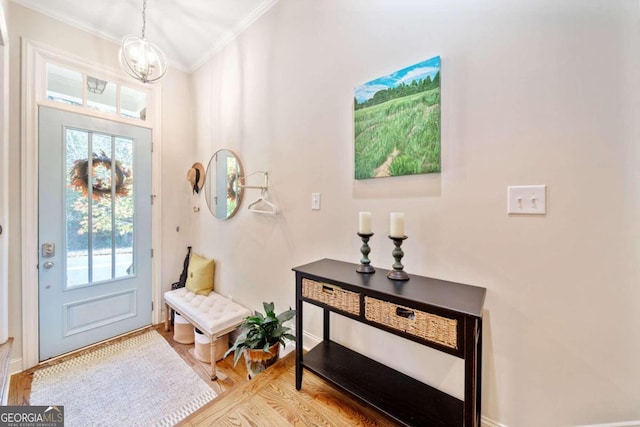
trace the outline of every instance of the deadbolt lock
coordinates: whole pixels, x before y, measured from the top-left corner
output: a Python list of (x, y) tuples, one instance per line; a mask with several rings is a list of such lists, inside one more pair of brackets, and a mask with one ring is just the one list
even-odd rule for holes
[(44, 243), (41, 248), (42, 252), (42, 257), (45, 258), (49, 258), (54, 256), (55, 254), (55, 244), (53, 243)]

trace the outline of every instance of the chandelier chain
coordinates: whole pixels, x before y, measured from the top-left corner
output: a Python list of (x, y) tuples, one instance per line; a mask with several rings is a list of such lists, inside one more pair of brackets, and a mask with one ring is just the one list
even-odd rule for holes
[(143, 22), (142, 29), (142, 39), (145, 39), (146, 21), (146, 8), (147, 0), (143, 0), (143, 5), (142, 18)]

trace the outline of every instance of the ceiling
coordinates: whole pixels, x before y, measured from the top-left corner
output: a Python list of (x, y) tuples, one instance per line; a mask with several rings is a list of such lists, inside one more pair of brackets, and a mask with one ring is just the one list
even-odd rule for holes
[[(275, 4), (279, 0), (147, 0), (146, 17), (146, 39), (157, 46), (166, 54), (170, 66), (189, 73), (195, 71), (213, 55)], [(125, 35), (134, 35), (140, 38), (142, 27), (142, 16), (143, 0), (12, 0), (12, 1), (71, 25), (119, 43)]]

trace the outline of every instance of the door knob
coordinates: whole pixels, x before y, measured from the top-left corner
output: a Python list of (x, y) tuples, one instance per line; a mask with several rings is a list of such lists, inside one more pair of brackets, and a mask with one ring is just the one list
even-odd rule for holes
[(43, 264), (43, 266), (44, 268), (49, 269), (53, 267), (54, 266), (54, 262), (50, 261), (48, 261)]

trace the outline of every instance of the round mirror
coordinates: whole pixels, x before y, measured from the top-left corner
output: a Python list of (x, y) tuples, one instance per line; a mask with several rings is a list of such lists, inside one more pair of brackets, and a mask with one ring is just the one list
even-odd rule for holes
[(225, 220), (231, 218), (237, 211), (241, 203), (243, 189), (240, 185), (243, 174), (242, 166), (237, 156), (230, 150), (223, 149), (217, 151), (211, 158), (207, 167), (205, 185), (205, 194), (206, 202), (212, 214), (217, 218)]

